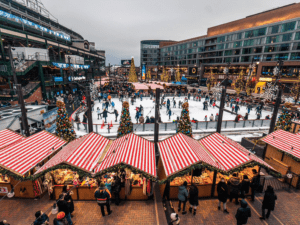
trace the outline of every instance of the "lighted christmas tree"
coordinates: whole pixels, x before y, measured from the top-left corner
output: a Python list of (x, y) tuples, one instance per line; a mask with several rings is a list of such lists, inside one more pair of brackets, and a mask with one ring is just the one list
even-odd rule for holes
[(68, 117), (68, 114), (65, 107), (65, 103), (61, 101), (57, 101), (56, 106), (57, 104), (58, 109), (57, 113), (58, 113), (56, 120), (56, 135), (61, 138), (62, 138), (66, 141), (69, 142), (75, 139), (75, 130), (74, 130), (70, 121)]
[(137, 76), (134, 62), (134, 58), (132, 58), (131, 61), (131, 66), (128, 79), (128, 82), (138, 82), (138, 80)]
[(238, 96), (240, 93), (243, 89), (245, 85), (244, 78), (244, 73), (242, 69), (240, 73), (239, 74), (239, 75), (234, 84), (234, 88)]
[(182, 110), (180, 120), (178, 122), (178, 127), (176, 132), (178, 133), (180, 132), (191, 137), (192, 137), (192, 129), (190, 120), (189, 111), (189, 104), (186, 102), (182, 104)]
[(278, 117), (278, 121), (276, 123), (275, 130), (277, 130), (281, 129), (287, 131), (291, 131), (292, 123), (291, 119), (291, 114), (287, 111), (283, 111), (281, 115)]
[(133, 123), (132, 125), (129, 109), (129, 103), (126, 101), (123, 102), (123, 107), (121, 116), (120, 125), (118, 129), (118, 132), (117, 137), (120, 137), (125, 135), (131, 132), (133, 132)]
[(148, 79), (150, 81), (152, 77), (151, 76), (151, 72), (149, 68), (146, 75), (146, 79)]
[(176, 82), (180, 82), (181, 80), (181, 75), (179, 69), (178, 69), (176, 73)]
[(212, 88), (214, 84), (215, 86), (216, 79), (214, 77), (213, 70), (211, 70), (211, 73), (206, 82), (206, 85), (208, 89), (209, 92), (211, 88), (211, 86)]

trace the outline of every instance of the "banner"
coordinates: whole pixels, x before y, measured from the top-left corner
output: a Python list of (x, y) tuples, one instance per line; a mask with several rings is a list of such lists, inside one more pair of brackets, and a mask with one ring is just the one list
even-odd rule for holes
[(189, 75), (197, 75), (197, 72), (198, 68), (196, 67), (189, 67)]
[(52, 77), (54, 78), (54, 82), (63, 82), (63, 77)]
[(145, 80), (146, 74), (146, 66), (147, 65), (143, 64), (142, 71), (142, 79)]
[(57, 107), (43, 114), (43, 118), (44, 122), (45, 130), (51, 133), (53, 133), (55, 131), (56, 127), (56, 118), (58, 114), (57, 113), (58, 108)]
[(7, 194), (8, 192), (8, 188), (6, 187), (0, 187), (0, 194)]
[(71, 39), (69, 35), (60, 33), (49, 29), (27, 20), (13, 15), (4, 11), (0, 10), (0, 16), (10, 19), (12, 19), (16, 21), (16, 22), (20, 22), (29, 26), (34, 27), (34, 28), (43, 31), (41, 32), (46, 32), (55, 36), (59, 37), (68, 41), (71, 41)]
[[(56, 67), (63, 69), (69, 68), (69, 64), (64, 63), (60, 63), (52, 62), (52, 64)], [(75, 69), (89, 69), (90, 67), (90, 65), (83, 65), (71, 64), (71, 68), (72, 67)]]
[(131, 59), (129, 60), (121, 60), (121, 65), (124, 66), (130, 66), (131, 64)]

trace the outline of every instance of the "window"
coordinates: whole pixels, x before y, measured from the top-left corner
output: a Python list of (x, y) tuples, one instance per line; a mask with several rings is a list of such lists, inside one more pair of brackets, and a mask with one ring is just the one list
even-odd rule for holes
[(237, 39), (235, 40), (239, 40), (242, 39), (242, 32), (237, 34)]
[(275, 55), (275, 59), (276, 61), (280, 59), (283, 60), (288, 60), (288, 53), (283, 53), (285, 54), (277, 54)]
[(249, 38), (253, 37), (262, 36), (266, 34), (266, 28), (260, 28), (260, 29), (248, 31), (245, 32), (245, 38)]
[(253, 53), (262, 53), (262, 47), (257, 47), (253, 49)]
[(283, 44), (279, 46), (279, 51), (288, 51), (290, 46), (290, 44)]
[(197, 47), (198, 45), (197, 41), (196, 43), (195, 41), (193, 44), (193, 47)]
[(232, 40), (232, 35), (228, 35), (227, 34), (226, 39), (227, 42)]
[(201, 46), (205, 43), (204, 42), (203, 40), (199, 41), (198, 40), (198, 45)]
[(226, 50), (224, 55), (227, 56), (232, 55), (232, 50)]
[(223, 59), (221, 58), (216, 58), (216, 63), (222, 63), (223, 61)]
[(285, 32), (294, 30), (295, 28), (296, 21), (292, 22), (290, 22), (288, 23), (282, 24), (281, 31), (281, 32)]
[(188, 52), (189, 53), (193, 53), (193, 49), (189, 49)]
[(282, 42), (287, 41), (291, 41), (292, 39), (292, 33), (287, 33), (289, 34), (284, 34), (282, 40)]
[(273, 55), (269, 54), (264, 56), (264, 61), (272, 61)]
[(220, 49), (224, 49), (224, 44), (219, 44), (218, 46), (217, 44), (217, 49), (220, 50)]
[(225, 49), (232, 48), (233, 48), (233, 43), (226, 43), (225, 45)]
[(253, 30), (249, 31), (246, 31), (245, 34), (245, 38), (250, 38), (254, 36)]
[(273, 36), (267, 37), (266, 42), (267, 44), (271, 43), (275, 43), (280, 41), (280, 39), (281, 35), (275, 35), (277, 36)]
[(265, 52), (272, 52), (276, 51), (276, 46), (266, 46), (265, 48)]
[(198, 50), (198, 52), (204, 52), (205, 51), (205, 47), (199, 47)]
[(244, 45), (242, 46), (252, 46), (254, 43), (254, 39), (250, 39), (252, 40), (246, 40), (244, 41)]
[(224, 58), (224, 60), (227, 64), (227, 62), (231, 62), (231, 57), (226, 57), (228, 58)]
[(235, 63), (239, 62), (239, 57), (233, 57), (232, 60), (233, 63)]
[(300, 53), (298, 52), (296, 53), (291, 53), (291, 57), (290, 60), (300, 60)]
[(240, 41), (236, 41), (238, 42), (234, 42), (233, 47), (236, 48), (241, 47), (241, 43), (243, 42)]
[(223, 37), (218, 37), (217, 39), (217, 43), (220, 43), (225, 42), (225, 36), (221, 36)]
[[(300, 32), (297, 32), (295, 35), (295, 40), (300, 40)], [(300, 22), (299, 21), (299, 23), (300, 23)]]
[(252, 57), (248, 56), (242, 56), (241, 58), (241, 62), (250, 62), (251, 61), (250, 58)]
[(233, 54), (235, 55), (239, 55), (240, 53), (240, 49), (236, 49), (238, 50), (234, 50)]
[(293, 50), (300, 50), (300, 42), (296, 43), (294, 43), (293, 46)]
[(257, 55), (253, 56), (254, 61), (260, 61), (261, 57), (260, 55)]
[(244, 48), (243, 51), (242, 55), (243, 54), (251, 54), (252, 50), (252, 48)]
[(218, 51), (217, 53), (216, 51), (216, 56), (223, 56), (223, 52), (222, 51)]
[(271, 29), (271, 34), (275, 34), (279, 32), (279, 25), (274, 25), (276, 26), (272, 26)]

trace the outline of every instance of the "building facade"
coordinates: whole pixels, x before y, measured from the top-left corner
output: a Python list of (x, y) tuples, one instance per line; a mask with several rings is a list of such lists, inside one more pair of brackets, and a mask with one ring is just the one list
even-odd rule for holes
[[(159, 67), (165, 67), (184, 68), (187, 74), (188, 79), (193, 80), (205, 79), (212, 73), (218, 81), (224, 79), (223, 69), (229, 61), (231, 65), (229, 72), (232, 80), (236, 79), (241, 70), (247, 77), (249, 70), (249, 65), (256, 62), (253, 72), (256, 76), (256, 82), (262, 82), (258, 85), (264, 86), (267, 81), (271, 81), (275, 79), (273, 72), (278, 60), (284, 60), (282, 76), (282, 80), (285, 84), (285, 92), (288, 93), (293, 83), (297, 81), (299, 76), (300, 68), (300, 3), (285, 6), (246, 17), (242, 19), (234, 21), (214, 27), (208, 28), (207, 35), (177, 42), (163, 44), (157, 49), (158, 55), (157, 59)], [(197, 76), (189, 73), (191, 67), (198, 68)]]

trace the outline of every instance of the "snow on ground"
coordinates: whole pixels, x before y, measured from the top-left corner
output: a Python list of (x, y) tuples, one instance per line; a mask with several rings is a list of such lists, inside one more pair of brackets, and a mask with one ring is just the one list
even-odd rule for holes
[[(189, 102), (190, 120), (194, 119), (200, 121), (205, 121), (205, 115), (207, 115), (208, 121), (212, 113), (214, 116), (219, 112), (219, 108), (208, 107), (208, 110), (203, 110), (203, 106), (204, 98), (201, 102), (192, 100), (192, 96)], [(146, 122), (146, 116), (153, 117), (155, 116), (154, 112), (155, 102), (148, 97), (144, 97), (142, 101), (139, 98), (133, 105), (127, 100), (130, 104), (130, 111), (131, 119), (133, 123), (137, 123), (136, 117), (136, 107), (142, 105), (144, 109), (144, 113), (143, 115)], [(167, 109), (164, 105), (160, 110), (162, 122), (171, 122), (181, 116), (181, 108), (178, 108), (178, 104), (179, 100), (184, 101), (184, 97), (175, 97), (176, 103), (176, 108), (173, 108), (173, 104), (172, 97), (170, 97), (172, 114), (170, 120), (167, 114)], [(119, 121), (122, 110), (122, 102), (117, 98), (112, 98), (112, 100), (115, 104), (115, 108), (118, 110), (119, 114), (117, 122), (115, 122), (115, 116), (113, 112), (114, 110), (110, 105), (107, 110), (113, 114), (108, 114), (107, 121), (109, 124), (113, 123), (113, 127), (111, 127), (110, 133), (116, 133), (119, 125)], [(95, 101), (94, 111), (92, 111), (93, 119), (93, 124), (94, 124), (98, 124), (97, 129), (95, 125), (94, 126), (94, 131), (107, 134), (108, 132), (108, 126), (106, 122), (101, 130), (101, 126), (104, 122), (104, 118), (98, 120), (97, 111), (98, 106), (102, 113), (103, 109), (102, 102)], [(236, 115), (224, 111), (223, 120), (235, 120)], [(247, 111), (246, 106), (240, 106), (239, 115), (240, 113), (243, 117)], [(249, 115), (249, 119), (256, 119), (255, 107), (253, 108)], [(264, 119), (267, 114), (271, 116), (271, 112), (267, 111), (263, 111), (262, 114), (261, 119)], [(83, 126), (81, 123), (79, 133), (84, 132), (83, 130)], [(83, 113), (79, 115), (81, 122), (83, 119)], [(224, 106), (228, 111), (232, 108)], [(74, 124), (76, 131), (78, 125)], [(164, 99), (167, 101), (168, 97)], [(219, 102), (216, 103), (219, 105)], [(72, 116), (75, 118), (75, 115)]]

